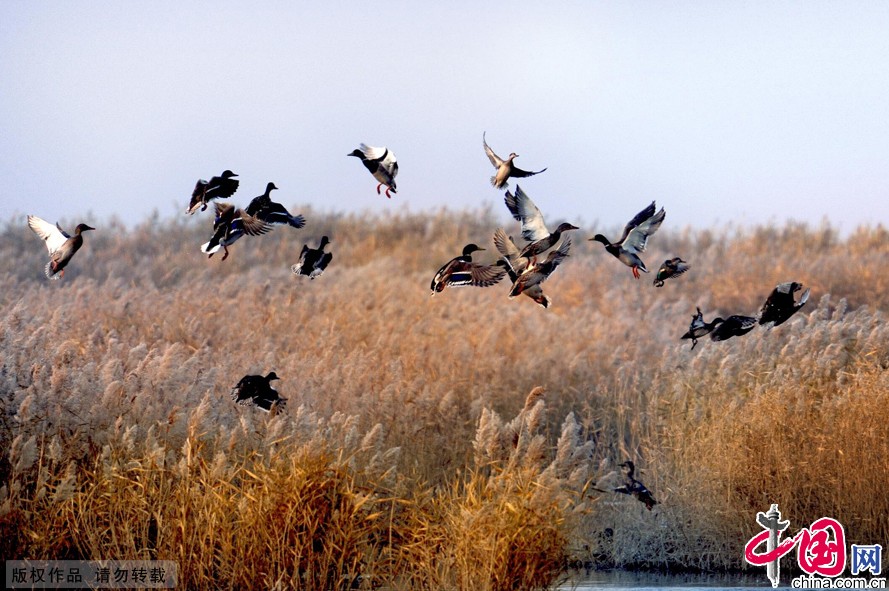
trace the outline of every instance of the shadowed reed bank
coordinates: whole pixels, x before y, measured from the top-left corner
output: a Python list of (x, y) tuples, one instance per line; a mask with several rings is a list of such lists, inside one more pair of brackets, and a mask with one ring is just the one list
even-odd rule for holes
[[(718, 232), (662, 229), (646, 255), (653, 262), (680, 255), (692, 270), (658, 288), (635, 280), (596, 245), (580, 239), (545, 288), (552, 304), (545, 310), (527, 298), (508, 299), (506, 284), (483, 289), (449, 289), (430, 299), (428, 283), (440, 265), (469, 242), (487, 248), (473, 258), (493, 263), (491, 236), (501, 222), (490, 211), (365, 217), (313, 214), (299, 207), (309, 221), (304, 229), (241, 243), (224, 264), (201, 254), (204, 224), (155, 218), (133, 229), (103, 221), (61, 283), (45, 281), (45, 249), (23, 223), (5, 226), (0, 243), (0, 553), (15, 558), (152, 558), (178, 560), (183, 588), (283, 588), (506, 589), (551, 587), (571, 563), (658, 568), (741, 569), (743, 543), (758, 530), (754, 515), (775, 502), (796, 527), (830, 515), (844, 524), (849, 543), (878, 543), (889, 539), (889, 495), (874, 483), (889, 482), (889, 271), (889, 235), (883, 227), (857, 229), (844, 239), (833, 228), (795, 225)], [(707, 316), (755, 313), (776, 284), (793, 280), (813, 289), (808, 305), (783, 325), (717, 344), (705, 338), (693, 351), (680, 338), (698, 306)], [(271, 372), (288, 406), (274, 416), (232, 402), (229, 392), (244, 375)], [(335, 261), (314, 281), (290, 273), (302, 244), (330, 235)], [(629, 460), (658, 503), (650, 512), (633, 497), (609, 492), (625, 482), (619, 463)], [(584, 238), (617, 227), (575, 230)]]

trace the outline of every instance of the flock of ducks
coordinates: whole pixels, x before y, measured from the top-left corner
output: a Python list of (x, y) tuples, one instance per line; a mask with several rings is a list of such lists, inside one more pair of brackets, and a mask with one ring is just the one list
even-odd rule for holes
[[(502, 228), (494, 230), (492, 241), (500, 256), (494, 264), (483, 264), (472, 260), (473, 253), (486, 250), (474, 243), (467, 244), (460, 255), (443, 264), (430, 283), (431, 296), (457, 286), (491, 287), (507, 277), (512, 284), (507, 297), (526, 296), (547, 309), (553, 300), (543, 292), (542, 285), (568, 256), (572, 242), (570, 233), (580, 228), (566, 222), (549, 231), (541, 210), (518, 185), (512, 193), (508, 188), (510, 178), (527, 178), (548, 170), (526, 171), (515, 166), (516, 153), (512, 152), (507, 159), (500, 158), (489, 146), (483, 132), (483, 148), (495, 171), (489, 182), (497, 189), (505, 189), (504, 203), (512, 216), (519, 224), (519, 243)], [(261, 236), (281, 224), (300, 230), (307, 223), (303, 215), (292, 215), (283, 205), (272, 200), (271, 192), (279, 188), (272, 182), (268, 183), (264, 193), (252, 199), (245, 209), (220, 201), (234, 196), (239, 187), (238, 175), (226, 169), (218, 176), (196, 182), (185, 214), (192, 215), (213, 203), (215, 212), (212, 236), (200, 249), (210, 257), (222, 249), (224, 261), (229, 255), (229, 247), (244, 236)], [(779, 284), (768, 297), (757, 316), (734, 315), (706, 322), (699, 307), (682, 339), (691, 339), (693, 350), (700, 338), (708, 335), (715, 342), (746, 334), (759, 325), (781, 325), (806, 304), (810, 292), (808, 288), (796, 299), (803, 286), (794, 281)], [(640, 255), (645, 252), (648, 240), (662, 226), (666, 213), (653, 202), (626, 223), (620, 238), (613, 242), (600, 233), (588, 240), (601, 243), (607, 252), (629, 268), (636, 279), (649, 272)], [(39, 217), (28, 215), (28, 225), (44, 242), (50, 256), (44, 271), (49, 279), (57, 280), (63, 277), (65, 268), (83, 244), (83, 232), (96, 229), (84, 223), (78, 224), (73, 235)], [(274, 413), (286, 403), (270, 384), (280, 378), (273, 371), (264, 376), (245, 375), (231, 391), (233, 401)], [(394, 153), (386, 147), (374, 147), (362, 144), (346, 156), (357, 157), (378, 183), (376, 190), (379, 195), (384, 187), (387, 199), (396, 192), (397, 160)], [(304, 244), (298, 262), (290, 267), (293, 273), (314, 279), (323, 273), (332, 260), (332, 253), (324, 251), (331, 239), (324, 235), (316, 249)], [(634, 477), (635, 465), (629, 460), (620, 465), (626, 469), (625, 484), (611, 490), (634, 496), (650, 510), (657, 503), (648, 489)], [(692, 267), (679, 256), (664, 261), (656, 273), (654, 285), (661, 288), (668, 279), (681, 276)]]
[(746, 334), (754, 329), (758, 325), (767, 325), (778, 326), (786, 321), (807, 303), (810, 293), (810, 288), (805, 289), (797, 301), (795, 294), (803, 288), (802, 284), (795, 282), (786, 282), (776, 286), (766, 300), (761, 309), (758, 316), (732, 315), (725, 319), (718, 317), (708, 323), (704, 321), (702, 312), (698, 306), (696, 313), (692, 318), (688, 331), (680, 339), (692, 339), (692, 350), (696, 345), (698, 339), (709, 334), (712, 341), (720, 341)]

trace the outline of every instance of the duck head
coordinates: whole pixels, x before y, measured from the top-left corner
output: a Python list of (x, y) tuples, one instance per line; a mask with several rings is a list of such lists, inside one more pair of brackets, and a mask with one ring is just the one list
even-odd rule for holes
[(557, 233), (560, 233), (572, 230), (580, 229), (578, 227), (566, 222), (559, 224), (556, 230)]
[(324, 235), (321, 239), (319, 247), (319, 249), (323, 249), (326, 245), (330, 243), (330, 238), (329, 240), (328, 236)]
[(272, 182), (267, 183), (266, 192), (267, 196), (272, 190), (276, 190), (278, 189), (276, 185)]
[(462, 252), (463, 256), (470, 256), (473, 252), (480, 251), (485, 249), (480, 247), (473, 243), (470, 243), (465, 246)]
[(222, 174), (221, 177), (224, 178), (229, 178), (239, 176), (230, 170), (226, 169)]
[(270, 382), (271, 381), (280, 379), (274, 371), (270, 371), (266, 377), (266, 380)]
[(610, 245), (610, 242), (604, 235), (600, 234), (596, 234), (594, 237), (589, 239), (591, 241), (595, 241), (600, 242), (606, 246)]
[(363, 152), (359, 149), (355, 149), (350, 153), (346, 155), (348, 156), (352, 156), (357, 157), (362, 160), (364, 160), (365, 156)]
[(95, 230), (96, 229), (84, 223), (79, 223), (75, 229), (75, 234), (80, 234), (85, 231), (91, 230)]

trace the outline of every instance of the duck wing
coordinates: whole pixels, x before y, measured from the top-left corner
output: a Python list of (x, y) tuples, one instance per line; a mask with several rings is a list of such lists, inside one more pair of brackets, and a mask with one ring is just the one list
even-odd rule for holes
[(243, 211), (236, 212), (240, 216), (232, 222), (233, 227), (239, 218), (241, 227), (245, 234), (253, 236), (264, 234), (272, 229), (272, 225), (258, 217), (252, 216)]
[(546, 238), (550, 236), (550, 232), (546, 227), (544, 219), (540, 210), (520, 187), (516, 186), (515, 196), (507, 190), (504, 200), (507, 207), (515, 220), (520, 221), (522, 225), (522, 237), (529, 242), (535, 242)]
[[(647, 244), (647, 240), (650, 235), (657, 231), (665, 217), (665, 211), (662, 207), (657, 213), (650, 216), (643, 221), (637, 222), (641, 214), (637, 215), (631, 222), (637, 224), (631, 228), (629, 224), (625, 230), (626, 235), (621, 242), (622, 249), (633, 254), (638, 254), (644, 252)], [(650, 209), (654, 209), (654, 203), (651, 204)], [(642, 213), (648, 212), (649, 208), (646, 208)]]
[(395, 155), (391, 151), (384, 147), (385, 152), (381, 161), (381, 167), (385, 169), (393, 179), (397, 176), (398, 170), (398, 164)]
[(561, 242), (555, 250), (551, 251), (543, 263), (538, 264), (538, 268), (545, 273), (547, 277), (555, 270), (564, 259), (568, 257), (570, 248), (572, 243), (570, 235), (563, 235)]
[(261, 207), (255, 208), (252, 212), (253, 201), (247, 209), (247, 213), (263, 221), (270, 223), (287, 224), (298, 229), (305, 226), (305, 218), (301, 215), (294, 216), (281, 204), (268, 199)]
[(201, 206), (208, 186), (208, 181), (201, 179), (199, 179), (196, 183), (195, 187), (192, 193), (189, 205), (186, 211), (187, 214), (194, 214), (200, 204)]
[(332, 253), (328, 252), (322, 255), (319, 260), (315, 265), (315, 268), (319, 270), (319, 271), (323, 271), (328, 266), (332, 259)]
[(231, 197), (237, 190), (239, 186), (239, 180), (234, 178), (214, 177), (207, 183), (206, 190), (206, 200)]
[(477, 263), (471, 263), (469, 269), (470, 280), (469, 285), (480, 287), (487, 287), (498, 283), (506, 274), (505, 270), (495, 265), (484, 265)]
[(375, 147), (360, 143), (359, 148), (368, 160), (384, 161), (389, 153), (388, 149), (385, 147)]
[(523, 292), (531, 287), (544, 282), (567, 256), (571, 245), (571, 237), (566, 235), (562, 240), (558, 248), (551, 251), (544, 261), (528, 268), (518, 276), (509, 295), (513, 297)]
[(506, 270), (497, 265), (487, 265), (455, 259), (443, 267), (436, 275), (431, 285), (433, 291), (441, 291), (444, 286), (453, 287), (469, 286), (486, 287), (496, 284), (505, 276)]
[(486, 142), (485, 136), (485, 132), (483, 132), (483, 145), (485, 152), (489, 159), (491, 163), (495, 168), (499, 168), (503, 165), (504, 161), (497, 155), (493, 151), (490, 147)]
[(502, 228), (498, 228), (494, 234), (493, 241), (498, 251), (502, 256), (502, 258), (513, 272), (520, 274), (527, 268), (528, 260), (520, 256), (520, 251), (511, 237), (507, 236), (505, 232)]
[(653, 201), (650, 205), (637, 214), (626, 224), (620, 239), (613, 244), (618, 244), (622, 243), (633, 229), (643, 222), (651, 217), (655, 214), (655, 202)]
[(28, 226), (44, 241), (50, 255), (55, 254), (65, 243), (71, 237), (58, 224), (54, 225), (36, 216), (28, 215)]
[(517, 178), (522, 178), (531, 176), (539, 174), (547, 170), (547, 168), (542, 169), (538, 171), (527, 171), (514, 166), (513, 166), (510, 172), (510, 176)]
[(677, 264), (673, 275), (678, 276), (683, 274), (691, 268), (690, 264), (683, 262)]
[(740, 336), (747, 333), (755, 327), (757, 323), (757, 318), (740, 315), (733, 315), (726, 319), (710, 333), (711, 340), (716, 341), (726, 340), (735, 336)]

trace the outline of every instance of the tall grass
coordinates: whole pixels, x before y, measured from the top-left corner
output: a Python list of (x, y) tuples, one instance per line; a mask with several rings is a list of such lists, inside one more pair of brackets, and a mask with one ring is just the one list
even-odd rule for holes
[[(507, 286), (453, 290), (429, 298), (428, 283), (437, 268), (470, 241), (489, 247), (493, 229), (507, 222), (490, 212), (442, 213), (374, 217), (307, 214), (308, 227), (240, 240), (225, 263), (200, 254), (206, 223), (154, 218), (131, 230), (111, 221), (89, 236), (60, 283), (42, 278), (45, 250), (23, 223), (6, 226), (0, 244), (0, 554), (23, 558), (153, 558), (178, 560), (185, 588), (345, 588), (385, 584), (392, 588), (512, 589), (549, 587), (570, 562), (667, 568), (740, 569), (743, 543), (758, 529), (753, 516), (776, 501), (796, 529), (826, 515), (842, 521), (851, 542), (878, 543), (889, 540), (889, 495), (876, 483), (889, 482), (889, 271), (889, 236), (884, 228), (860, 228), (843, 239), (828, 225), (705, 231), (662, 229), (649, 244), (648, 267), (676, 254), (693, 263), (691, 272), (657, 290), (646, 276), (640, 281), (596, 244), (576, 239), (571, 256), (544, 286), (554, 304), (546, 311), (526, 298), (506, 299)], [(810, 303), (787, 324), (721, 343), (701, 342), (693, 351), (679, 339), (698, 304), (707, 316), (755, 313), (774, 285), (791, 279), (812, 287)], [(243, 375), (271, 370), (283, 378), (277, 387), (289, 406), (275, 417), (232, 404), (227, 392)], [(324, 234), (332, 237), (333, 262), (322, 278), (301, 281), (288, 271), (303, 244)], [(631, 497), (598, 492), (619, 484), (622, 460), (633, 459), (659, 503), (651, 513)]]

